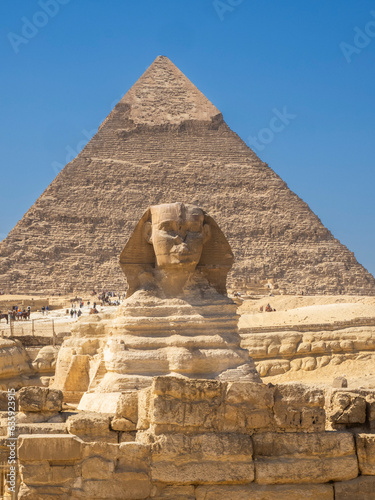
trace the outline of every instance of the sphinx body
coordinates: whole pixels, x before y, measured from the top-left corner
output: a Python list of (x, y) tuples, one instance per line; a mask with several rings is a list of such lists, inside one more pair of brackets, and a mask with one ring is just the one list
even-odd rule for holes
[[(193, 205), (174, 203), (151, 207), (143, 216), (120, 256), (120, 264), (127, 278), (129, 287), (126, 299), (114, 316), (86, 320), (82, 318), (76, 324), (72, 337), (65, 341), (60, 352), (56, 373), (55, 386), (66, 391), (118, 392), (143, 388), (151, 384), (153, 376), (172, 375), (177, 377), (261, 381), (253, 362), (246, 349), (241, 349), (237, 323), (236, 305), (226, 294), (226, 277), (234, 259), (229, 244), (215, 222), (201, 209)], [(76, 356), (75, 364), (85, 368), (87, 376), (69, 376)]]

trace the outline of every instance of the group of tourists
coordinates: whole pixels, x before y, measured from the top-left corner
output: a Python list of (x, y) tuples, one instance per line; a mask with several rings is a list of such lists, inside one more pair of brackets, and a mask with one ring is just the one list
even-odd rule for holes
[(23, 308), (21, 309), (18, 305), (14, 305), (11, 310), (8, 310), (8, 312), (4, 312), (0, 311), (0, 322), (2, 320), (1, 319), (5, 319), (8, 324), (10, 320), (14, 321), (23, 319), (26, 320), (30, 319), (31, 309), (30, 305), (26, 308), (28, 309)]
[(50, 313), (49, 312), (49, 307), (48, 305), (46, 306), (42, 306), (41, 311), (43, 315), (46, 314)]
[(82, 314), (81, 308), (77, 310), (78, 309), (75, 309), (71, 308), (69, 313), (72, 319), (76, 319), (80, 317)]
[[(71, 318), (73, 319), (77, 319), (81, 317), (83, 313), (83, 310), (85, 305), (84, 301), (80, 298), (73, 299), (71, 304), (71, 308), (66, 310), (66, 314), (70, 314)], [(99, 312), (97, 309), (97, 303), (95, 302), (94, 301), (92, 305), (90, 300), (86, 303), (88, 310), (89, 308), (89, 314), (94, 314)], [(75, 301), (79, 302), (77, 306), (75, 303)]]
[(120, 305), (122, 299), (124, 299), (125, 295), (126, 294), (120, 294), (120, 292), (114, 293), (116, 292), (110, 291), (104, 291), (98, 295), (98, 300), (101, 302), (102, 306), (108, 305), (112, 306), (116, 306)]
[[(86, 302), (86, 306), (89, 310), (89, 314), (95, 314), (99, 313), (98, 306), (99, 304), (101, 307), (108, 306), (119, 306), (121, 302), (125, 297), (125, 293), (116, 292), (110, 291), (105, 290), (99, 293), (96, 292), (96, 290), (92, 290), (91, 295), (93, 296), (97, 295), (97, 301), (99, 302), (89, 300)], [(71, 305), (70, 309), (66, 309), (66, 314), (71, 316), (72, 319), (77, 319), (82, 316), (83, 312), (85, 308), (85, 303), (81, 298), (76, 296), (74, 299), (71, 299)]]

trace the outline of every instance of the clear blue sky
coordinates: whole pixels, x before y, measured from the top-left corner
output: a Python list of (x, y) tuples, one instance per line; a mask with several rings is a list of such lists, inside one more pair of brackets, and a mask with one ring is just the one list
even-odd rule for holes
[[(54, 178), (60, 165), (64, 165), (83, 145), (116, 103), (158, 55), (167, 55), (222, 112), (228, 125), (249, 144), (250, 137), (258, 137), (259, 150), (254, 149), (312, 209), (333, 234), (353, 251), (359, 261), (375, 275), (375, 139), (375, 2), (363, 0), (225, 0), (216, 3), (210, 0), (133, 0), (51, 0), (49, 13), (43, 15), (41, 4), (48, 4), (47, 0), (2, 0), (0, 7), (0, 101), (1, 111), (0, 134), (1, 148), (0, 239), (6, 235)], [(286, 106), (287, 114), (295, 115), (283, 129), (270, 134), (269, 129), (276, 110), (281, 113)]]

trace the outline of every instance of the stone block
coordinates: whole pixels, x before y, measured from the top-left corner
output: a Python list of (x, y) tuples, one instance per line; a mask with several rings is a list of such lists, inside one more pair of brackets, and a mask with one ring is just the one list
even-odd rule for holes
[(195, 489), (193, 485), (181, 486), (168, 486), (158, 485), (153, 487), (151, 494), (152, 500), (196, 500)]
[(226, 384), (211, 380), (188, 380), (171, 377), (158, 377), (153, 380), (152, 392), (153, 396), (150, 416), (153, 429), (156, 434), (171, 432), (177, 432), (191, 433), (221, 430), (224, 416), (224, 400)]
[(252, 458), (252, 442), (250, 436), (238, 434), (216, 434), (212, 433), (198, 435), (168, 434), (159, 436), (152, 446), (152, 477), (153, 481), (183, 484), (228, 483), (244, 483), (254, 481), (254, 466)]
[(117, 462), (116, 467), (116, 472), (133, 471), (138, 471), (149, 472), (149, 469), (151, 461), (151, 452), (150, 447), (151, 446), (136, 442), (127, 442), (119, 444), (119, 453)]
[(49, 484), (50, 480), (50, 473), (51, 467), (47, 461), (37, 463), (20, 463), (20, 473), (22, 480), (22, 482), (30, 486)]
[(118, 403), (121, 396), (121, 392), (114, 392), (112, 393), (85, 393), (82, 397), (77, 408), (80, 411), (84, 411), (88, 412), (110, 414), (115, 415), (116, 413)]
[(50, 484), (60, 485), (73, 482), (76, 477), (80, 475), (80, 471), (77, 466), (67, 465), (52, 465), (50, 468)]
[(92, 413), (79, 413), (69, 417), (66, 423), (68, 432), (78, 436), (84, 441), (90, 442), (95, 441), (103, 441), (117, 443), (118, 441), (118, 436), (116, 432), (110, 430), (110, 416), (108, 415)]
[(225, 396), (225, 409), (223, 430), (227, 432), (247, 433), (251, 433), (255, 430), (273, 430), (273, 388), (269, 386), (262, 384), (250, 382), (237, 382), (235, 383), (229, 383), (227, 389)]
[(150, 427), (151, 415), (153, 407), (152, 401), (153, 399), (152, 386), (147, 388), (143, 389), (138, 392), (138, 411), (137, 430), (145, 430)]
[(105, 443), (91, 443), (86, 446), (85, 454), (87, 458), (82, 465), (82, 476), (84, 480), (83, 488), (84, 492), (83, 497), (88, 498), (139, 499), (148, 498), (151, 491), (151, 482), (149, 477), (150, 469), (150, 447), (141, 443), (130, 442), (117, 445)]
[(20, 424), (43, 423), (64, 423), (66, 419), (66, 415), (61, 412), (47, 412), (18, 412), (17, 417), (17, 423)]
[(333, 486), (320, 484), (298, 485), (268, 485), (248, 484), (249, 485), (233, 486), (222, 485), (220, 486), (198, 486), (196, 489), (196, 500), (302, 500), (334, 500)]
[(350, 433), (330, 432), (323, 433), (270, 433), (253, 435), (256, 481), (260, 484), (315, 483), (322, 483), (330, 481), (338, 481), (354, 479), (358, 474), (358, 466), (353, 437)]
[(369, 394), (366, 398), (367, 408), (367, 416), (370, 430), (373, 431), (375, 430), (375, 398), (373, 394)]
[(75, 436), (61, 434), (59, 435), (49, 435), (48, 437), (44, 435), (20, 435), (18, 439), (18, 457), (20, 461), (56, 461), (60, 462), (67, 461), (73, 461), (80, 460), (83, 455), (83, 441)]
[(335, 496), (335, 500), (375, 500), (375, 476), (360, 476), (352, 480), (334, 483)]
[(320, 389), (300, 384), (280, 384), (275, 387), (274, 394), (274, 410), (275, 430), (290, 432), (324, 432), (325, 426), (324, 392)]
[(337, 377), (333, 380), (332, 387), (335, 388), (346, 388), (348, 387), (348, 383), (346, 378), (344, 377)]
[(124, 418), (132, 422), (136, 426), (138, 418), (138, 391), (129, 391), (121, 394), (117, 402), (116, 413), (116, 418)]
[(45, 423), (17, 424), (14, 432), (13, 437), (17, 437), (22, 434), (28, 435), (43, 434), (67, 434), (66, 423)]
[(92, 499), (113, 499), (117, 500), (121, 499), (132, 500), (141, 500), (149, 498), (151, 490), (151, 482), (148, 475), (146, 473), (134, 472), (128, 472), (119, 474), (114, 473), (110, 480), (89, 480), (84, 482), (83, 487), (85, 495), (82, 495), (83, 498)]
[(356, 437), (357, 453), (359, 465), (360, 470), (362, 475), (375, 475), (375, 434), (358, 434)]
[(366, 398), (363, 396), (358, 394), (345, 391), (337, 391), (332, 394), (329, 406), (327, 413), (330, 421), (333, 427), (342, 424), (363, 424), (366, 420)]
[(100, 441), (93, 442), (84, 442), (84, 458), (91, 458), (97, 456), (101, 457), (103, 459), (110, 461), (114, 461), (118, 458), (119, 454), (119, 444)]
[(75, 354), (70, 357), (70, 362), (68, 370), (61, 376), (61, 371), (57, 365), (55, 383), (59, 385), (63, 391), (86, 392), (88, 388), (90, 380), (89, 375), (90, 364), (89, 362), (90, 356), (86, 354)]
[(135, 431), (136, 429), (136, 423), (132, 422), (125, 418), (116, 418), (116, 417), (111, 420), (110, 426), (113, 431), (130, 432)]
[(59, 348), (54, 346), (46, 346), (40, 349), (39, 349), (38, 353), (33, 360), (32, 363), (34, 370), (40, 374), (44, 374), (53, 373), (55, 370), (56, 362), (59, 350)]
[(113, 461), (107, 460), (100, 457), (91, 457), (82, 462), (82, 477), (84, 480), (91, 479), (97, 480), (108, 479), (111, 477), (115, 467)]
[(136, 439), (136, 432), (119, 432), (119, 443), (132, 442), (134, 442)]
[(63, 395), (62, 391), (43, 387), (22, 387), (17, 394), (17, 398), (19, 406), (19, 410), (23, 412), (58, 412), (62, 410)]
[(70, 493), (68, 488), (63, 487), (59, 486), (49, 486), (45, 485), (37, 487), (30, 487), (26, 485), (21, 485), (18, 495), (18, 500), (58, 500), (70, 500), (72, 497)]

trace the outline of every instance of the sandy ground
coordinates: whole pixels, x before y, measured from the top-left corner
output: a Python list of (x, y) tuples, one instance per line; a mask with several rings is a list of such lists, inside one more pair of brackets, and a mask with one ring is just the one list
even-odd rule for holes
[[(239, 311), (241, 315), (241, 319), (239, 324), (240, 328), (248, 328), (256, 326), (276, 326), (329, 323), (339, 321), (348, 321), (357, 318), (375, 318), (375, 297), (357, 296), (270, 296), (255, 300), (247, 300), (240, 306)], [(269, 303), (276, 312), (259, 312), (261, 306), (265, 307)]]
[(300, 371), (289, 371), (284, 374), (270, 377), (263, 378), (264, 383), (274, 383), (272, 384), (282, 383), (297, 382), (310, 385), (327, 386), (331, 386), (335, 378), (341, 376), (345, 377), (348, 382), (348, 388), (356, 388), (375, 389), (375, 354), (371, 354), (363, 353), (358, 360), (347, 360), (337, 365), (332, 363), (316, 370), (308, 371), (298, 370)]
[[(31, 319), (42, 321), (49, 321), (53, 319), (58, 323), (72, 323), (77, 321), (78, 317), (73, 315), (73, 319), (70, 314), (66, 314), (66, 308), (54, 310), (44, 314), (41, 312), (37, 312), (31, 313)], [(111, 312), (115, 312), (118, 308), (115, 306), (103, 306), (97, 305), (97, 309), (99, 313)], [(82, 313), (82, 316), (88, 316), (90, 311), (91, 307), (86, 305), (80, 309)], [(78, 312), (79, 308), (77, 306), (76, 311)]]

